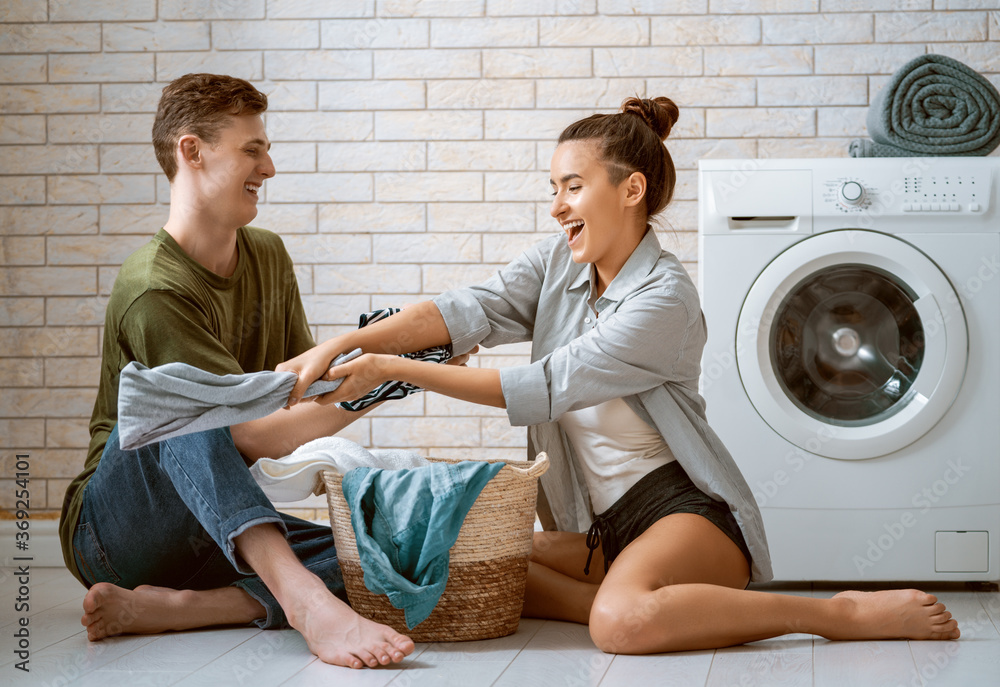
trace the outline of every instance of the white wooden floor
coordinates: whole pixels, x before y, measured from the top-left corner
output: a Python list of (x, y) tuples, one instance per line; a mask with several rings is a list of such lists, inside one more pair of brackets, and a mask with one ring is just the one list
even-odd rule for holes
[[(237, 628), (111, 639), (89, 644), (79, 622), (84, 588), (62, 568), (32, 568), (30, 572), (30, 674), (15, 669), (14, 641), (19, 613), (14, 609), (20, 586), (10, 569), (0, 569), (0, 686), (124, 685), (247, 686), (284, 685), (445, 686), (510, 685), (516, 687), (691, 685), (749, 687), (756, 685), (859, 687), (873, 686), (1000, 687), (1000, 592), (971, 591), (959, 586), (934, 591), (958, 619), (964, 636), (957, 642), (832, 642), (809, 635), (796, 635), (727, 649), (640, 657), (606, 655), (595, 649), (583, 625), (524, 619), (517, 634), (496, 640), (454, 644), (418, 644), (416, 651), (399, 666), (357, 671), (325, 665), (310, 654), (298, 632)], [(787, 593), (828, 596), (838, 590), (813, 590), (805, 586)]]

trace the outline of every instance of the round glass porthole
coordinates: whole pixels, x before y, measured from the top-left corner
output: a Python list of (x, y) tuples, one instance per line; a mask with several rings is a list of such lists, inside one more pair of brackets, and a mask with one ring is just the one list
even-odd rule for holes
[(867, 265), (840, 265), (812, 275), (792, 289), (778, 308), (772, 324), (770, 348), (773, 368), (785, 393), (803, 411), (830, 424), (848, 426), (880, 422), (902, 405), (911, 389), (924, 359), (924, 329), (914, 303), (915, 295), (888, 274)]
[(757, 276), (742, 305), (736, 329), (736, 361), (743, 386), (755, 410), (774, 431), (804, 451), (831, 458), (860, 460), (893, 453), (924, 435), (949, 410), (964, 380), (968, 358), (968, 333), (961, 300), (946, 276), (929, 257), (909, 243), (877, 232), (851, 229), (826, 232), (795, 243), (777, 255)]

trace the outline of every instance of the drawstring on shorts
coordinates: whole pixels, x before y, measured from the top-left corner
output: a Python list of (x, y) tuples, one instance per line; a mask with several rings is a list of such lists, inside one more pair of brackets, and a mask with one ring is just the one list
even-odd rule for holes
[(584, 575), (589, 575), (590, 567), (594, 551), (600, 546), (604, 557), (604, 570), (606, 574), (612, 561), (612, 554), (617, 551), (617, 539), (615, 530), (603, 516), (596, 517), (587, 533), (586, 542), (589, 551), (584, 570)]

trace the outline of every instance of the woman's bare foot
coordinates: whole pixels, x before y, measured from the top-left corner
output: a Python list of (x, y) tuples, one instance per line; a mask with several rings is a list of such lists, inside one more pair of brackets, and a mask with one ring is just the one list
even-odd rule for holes
[(838, 604), (838, 616), (843, 620), (833, 632), (822, 634), (829, 639), (844, 640), (877, 639), (923, 639), (936, 640), (957, 639), (960, 635), (957, 622), (941, 603), (933, 595), (914, 589), (870, 592), (847, 591), (837, 594), (831, 599)]
[(106, 583), (97, 583), (89, 590), (83, 602), (84, 614), (80, 621), (87, 629), (88, 639), (94, 641), (122, 634), (147, 634), (175, 630), (183, 630), (212, 625), (245, 624), (265, 615), (264, 608), (241, 589), (233, 587), (201, 591), (172, 589), (143, 585), (130, 590)]
[(289, 623), (303, 635), (311, 651), (326, 663), (353, 668), (374, 667), (399, 662), (414, 650), (413, 640), (389, 627), (364, 618), (321, 585), (297, 600), (297, 610), (288, 613)]

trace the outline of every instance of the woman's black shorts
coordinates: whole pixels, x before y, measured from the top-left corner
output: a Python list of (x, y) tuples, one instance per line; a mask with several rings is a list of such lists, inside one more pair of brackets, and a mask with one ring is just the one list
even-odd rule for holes
[(692, 513), (703, 516), (718, 527), (737, 544), (750, 565), (752, 560), (741, 530), (726, 503), (712, 499), (694, 485), (679, 463), (673, 461), (654, 470), (642, 478), (605, 512), (597, 516), (587, 536), (587, 545), (591, 550), (584, 573), (588, 575), (592, 552), (601, 545), (606, 571), (621, 551), (662, 517), (677, 513)]

